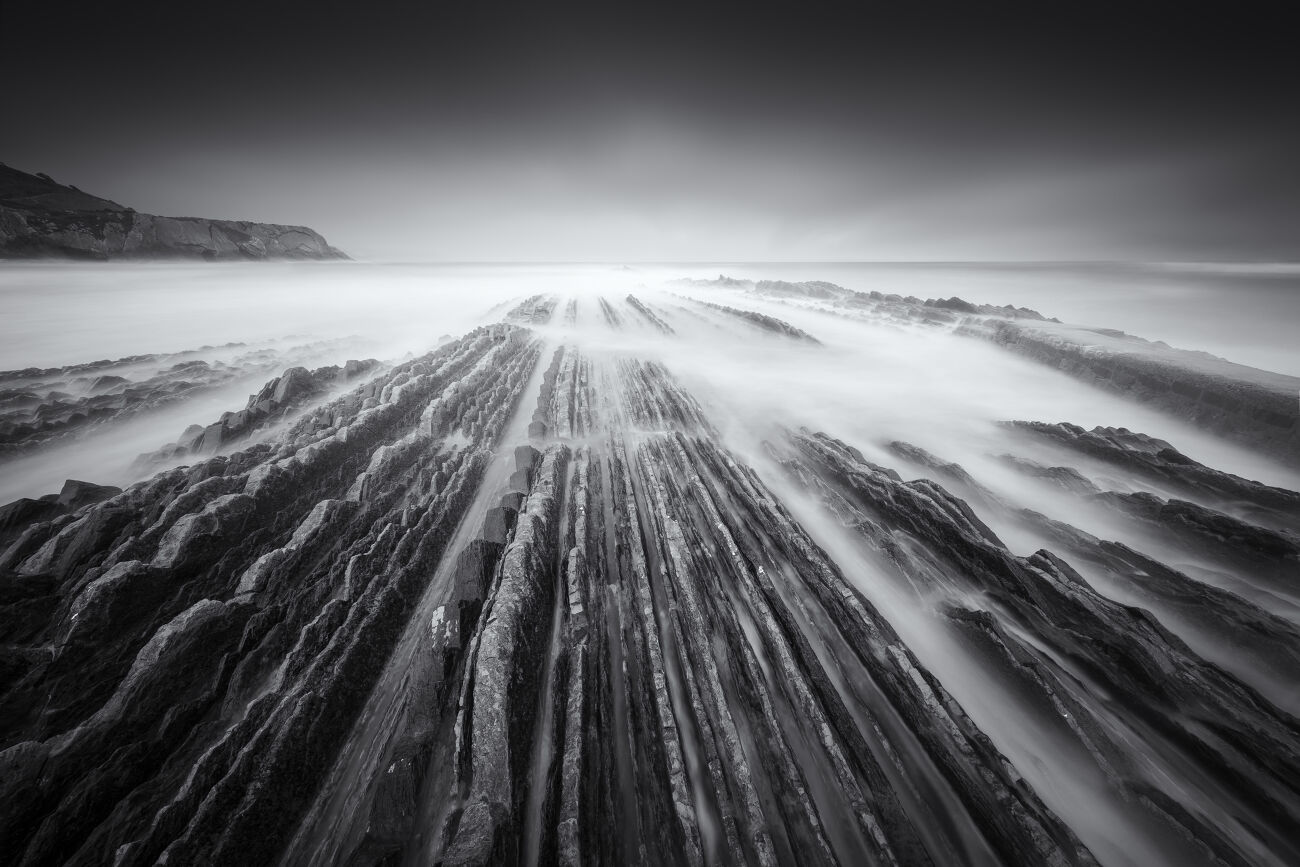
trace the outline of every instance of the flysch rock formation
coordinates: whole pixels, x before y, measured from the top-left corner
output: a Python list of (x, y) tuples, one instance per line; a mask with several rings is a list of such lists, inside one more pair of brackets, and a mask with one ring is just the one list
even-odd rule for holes
[(853, 291), (828, 282), (745, 281), (721, 276), (715, 280), (695, 280), (684, 283), (695, 288), (738, 290), (756, 297), (822, 311), (876, 325), (939, 328), (985, 340), (1099, 388), (1126, 396), (1293, 466), (1300, 468), (1300, 377), (1265, 371), (1233, 363), (1204, 352), (1178, 349), (1112, 329), (1065, 324), (1025, 308), (974, 304), (958, 298), (924, 300), (911, 296)]
[(255, 394), (250, 395), (244, 409), (224, 413), (217, 421), (205, 426), (195, 424), (186, 429), (179, 440), (153, 453), (141, 455), (138, 462), (144, 466), (177, 461), (185, 456), (215, 452), (230, 443), (249, 438), (287, 417), (295, 410), (317, 400), (334, 388), (347, 385), (371, 374), (383, 365), (376, 359), (350, 359), (343, 366), (333, 365), (310, 371), (304, 367), (295, 366), (269, 381)]
[[(970, 632), (974, 651), (1000, 656), (1042, 692), (1041, 701), (1056, 706), (1081, 749), (1087, 751), (1135, 809), (1145, 810), (1222, 863), (1257, 864), (1254, 836), (1272, 823), (1296, 821), (1300, 725), (1253, 689), (1200, 658), (1144, 610), (1119, 604), (1097, 593), (1068, 562), (1047, 549), (1026, 558), (1014, 557), (968, 506), (928, 479), (906, 483), (897, 474), (863, 460), (859, 453), (824, 434), (795, 436), (798, 457), (788, 460), (793, 472), (820, 492), (830, 507), (922, 589), (952, 596), (946, 613)], [(1234, 804), (1233, 817), (1248, 815), (1240, 841), (1227, 838), (1232, 826), (1223, 816), (1217, 826), (1168, 797), (1165, 774), (1187, 774), (1187, 787), (1211, 786)], [(1130, 712), (1122, 723), (1079, 698), (1081, 681), (1105, 692)], [(1125, 755), (1111, 743), (1123, 744), (1126, 730), (1136, 731), (1151, 751), (1141, 756)], [(1199, 756), (1198, 766), (1190, 773), (1176, 761), (1184, 752)], [(1293, 859), (1293, 844), (1284, 833), (1271, 843)], [(918, 555), (900, 538), (899, 529), (925, 546)], [(985, 607), (972, 611), (964, 600), (974, 591)]]
[(994, 318), (967, 326), (973, 334), (1065, 372), (1088, 383), (1130, 397), (1294, 465), (1300, 465), (1300, 378), (1238, 365), (1204, 353), (1176, 349), (1119, 332), (1049, 323), (1024, 324)]
[(241, 221), (157, 216), (136, 211), (58, 183), (40, 173), (34, 175), (0, 164), (0, 258), (153, 259), (251, 260), (282, 259), (347, 259), (343, 252), (330, 246), (320, 234), (307, 227)]
[(674, 334), (675, 330), (664, 319), (661, 313), (655, 311), (650, 305), (630, 293), (625, 300), (641, 317), (645, 323), (664, 334)]
[(530, 376), (540, 347), (526, 332), (504, 325), (484, 328), (368, 383), (298, 421), (279, 441), (168, 472), (76, 513), (30, 527), (6, 552), (6, 689), (0, 712), (6, 734), (3, 848), (17, 863), (152, 863), (159, 859), (192, 863), (265, 863), (274, 857), (343, 739), (401, 633), (418, 595), (493, 463), (492, 453)]
[[(1300, 712), (1300, 692), (1295, 689), (1295, 672), (1300, 664), (1300, 632), (1294, 622), (1269, 610), (1286, 606), (1286, 600), (1300, 601), (1300, 585), (1280, 586), (1268, 580), (1269, 567), (1245, 561), (1216, 576), (1222, 586), (1199, 580), (1123, 542), (1099, 538), (1068, 523), (1008, 502), (972, 477), (964, 468), (908, 443), (894, 442), (888, 448), (905, 462), (958, 491), (996, 517), (1031, 532), (1057, 549), (1068, 552), (1085, 572), (1093, 574), (1115, 597), (1154, 611), (1164, 622), (1183, 625), (1179, 632), (1216, 663), (1231, 670), (1289, 712)], [(1112, 508), (1127, 522), (1130, 517), (1113, 495), (1106, 496), (1077, 470), (1068, 466), (1048, 467), (1010, 454), (1002, 456), (1012, 467), (1088, 501)], [(1186, 479), (1200, 489), (1206, 477), (1238, 487), (1242, 497), (1233, 504), (1263, 516), (1277, 517), (1279, 497), (1292, 493), (1264, 486), (1208, 468), (1184, 457), (1186, 466), (1200, 468)], [(1122, 442), (1159, 443), (1164, 451), (1173, 449), (1167, 443), (1133, 432), (1102, 429), (1089, 433), (1074, 425), (1015, 422), (1011, 427), (1086, 437), (1094, 443), (1105, 443), (1110, 435)], [(1191, 549), (1177, 537), (1160, 553), (1164, 556)], [(1124, 460), (1128, 453), (1121, 449), (1107, 456)], [(1143, 544), (1158, 543), (1158, 533)]]
[(254, 396), (243, 417), (226, 421), (242, 429), (282, 408), (291, 390), (293, 399), (322, 390), (328, 382), (353, 379), (378, 365), (373, 359), (348, 361), (343, 368), (333, 365), (308, 373), (303, 366), (340, 356), (351, 348), (351, 341), (344, 339), (298, 343), (289, 339), (273, 345), (232, 344), (173, 353), (142, 355), (58, 367), (0, 371), (0, 462), (55, 445), (72, 443), (115, 425), (172, 407), (230, 385), (260, 383), (275, 371), (296, 370), (294, 382), (269, 384), (270, 394)]
[(1050, 424), (1029, 422), (1010, 422), (1009, 429), (1041, 438), (1126, 473), (1139, 475), (1147, 486), (1155, 485), (1173, 495), (1191, 496), (1204, 499), (1206, 504), (1249, 521), (1280, 530), (1300, 526), (1300, 494), (1246, 479), (1208, 467), (1183, 454), (1167, 442), (1123, 428), (1096, 428), (1089, 430), (1067, 423)]
[[(185, 439), (187, 462), (120, 490), (83, 481), (0, 510), (0, 850), (13, 865), (770, 865), (1129, 864), (1285, 865), (1300, 859), (1300, 725), (1294, 700), (1300, 609), (1273, 611), (1259, 600), (1294, 598), (1295, 493), (1221, 472), (1135, 431), (1014, 422), (995, 463), (1069, 502), (1129, 521), (1146, 508), (1152, 548), (1103, 538), (1017, 501), (961, 466), (904, 441), (881, 442), (894, 467), (875, 464), (833, 432), (764, 427), (757, 450), (733, 443), (717, 408), (647, 346), (684, 341), (694, 330), (808, 354), (830, 350), (771, 314), (657, 304), (640, 296), (573, 299), (546, 293), (517, 301), (492, 323), (394, 366), (279, 373), (242, 410)], [(1217, 562), (1227, 587), (1168, 562), (1177, 545)], [(947, 328), (989, 313), (946, 302), (932, 310)], [(1030, 555), (1013, 554), (993, 525), (1044, 540)], [(898, 312), (926, 303), (880, 299)]]
[(747, 310), (696, 300), (697, 304), (743, 321), (757, 328), (794, 339), (816, 344), (818, 340), (803, 330), (799, 329), (780, 319), (752, 310)]

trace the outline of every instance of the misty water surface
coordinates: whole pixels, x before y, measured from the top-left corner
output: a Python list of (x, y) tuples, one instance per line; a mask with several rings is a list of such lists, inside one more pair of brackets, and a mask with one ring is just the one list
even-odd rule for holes
[[(1124, 426), (1164, 437), (1204, 462), (1271, 483), (1297, 485), (1294, 475), (1264, 459), (1182, 424), (979, 342), (943, 334), (873, 328), (719, 289), (683, 286), (680, 278), (826, 279), (854, 289), (1032, 307), (1050, 317), (1113, 328), (1284, 372), (1300, 373), (1300, 358), (1289, 335), (1300, 305), (1295, 271), (1166, 267), (790, 264), (626, 265), (430, 265), (345, 262), (257, 264), (9, 264), (0, 269), (0, 370), (55, 366), (236, 343), (255, 347), (350, 336), (346, 356), (319, 362), (341, 364), (352, 356), (394, 361), (500, 317), (508, 301), (541, 292), (620, 299), (631, 291), (670, 307), (687, 295), (762, 310), (805, 329), (826, 343), (826, 349), (718, 338), (706, 329), (668, 342), (651, 333), (613, 336), (607, 328), (586, 329), (593, 344), (633, 342), (642, 354), (663, 359), (703, 397), (713, 396), (740, 441), (761, 439), (769, 422), (816, 424), (852, 437), (869, 453), (881, 443), (902, 438), (1003, 479), (1009, 472), (991, 459), (999, 433), (990, 422), (1010, 418)], [(0, 500), (48, 493), (70, 475), (118, 485), (131, 481), (130, 458), (175, 440), (188, 424), (211, 424), (224, 410), (238, 410), (261, 383), (239, 383), (53, 451), (8, 462), (0, 472)], [(595, 302), (583, 307), (585, 317), (595, 317)]]

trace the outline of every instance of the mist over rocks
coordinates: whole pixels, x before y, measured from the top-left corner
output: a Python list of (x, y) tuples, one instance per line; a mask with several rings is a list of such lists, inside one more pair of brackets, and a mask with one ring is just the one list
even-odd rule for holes
[(1028, 327), (1003, 320), (971, 325), (967, 331), (1092, 384), (1143, 401), (1233, 439), (1258, 448), (1291, 465), (1300, 467), (1300, 377), (1261, 371), (1201, 353), (1175, 349), (1118, 332), (1058, 325)]
[[(3, 373), (11, 422), (62, 421), (44, 433), (24, 432), (25, 455), (61, 465), (59, 430), (81, 448), (153, 411), (92, 402), (134, 393), (188, 414), (189, 431), (146, 457), (121, 486), (69, 480), (60, 492), (0, 506), (0, 846), (15, 864), (733, 864), (1285, 865), (1300, 856), (1290, 831), (1300, 820), (1300, 725), (1294, 687), (1300, 644), (1296, 491), (1219, 468), (1208, 435), (1141, 406), (1142, 388), (1097, 388), (981, 335), (999, 322), (1056, 327), (1031, 311), (774, 280), (627, 290), (539, 286), (479, 302), (481, 323), (455, 337), (431, 316), (424, 351), (395, 362), (358, 359), (349, 340), (286, 340)], [(1083, 412), (1093, 392), (1118, 425), (963, 420), (961, 403), (935, 408), (942, 377), (954, 377), (991, 411), (1056, 410), (1050, 394), (1070, 388)], [(219, 381), (239, 390), (221, 412), (199, 403)], [(94, 425), (69, 418), (104, 408)]]
[[(1270, 588), (1275, 579), (1265, 561), (1243, 564), (1239, 558), (1267, 558), (1270, 551), (1285, 558), (1295, 540), (1296, 521), (1277, 508), (1279, 493), (1292, 494), (1247, 482), (1230, 505), (1234, 513), (1251, 515), (1258, 524), (1238, 520), (1190, 502), (1170, 501), (1172, 521), (1162, 522), (1159, 517), (1164, 501), (1150, 492), (1127, 494), (1102, 490), (1072, 466), (1046, 466), (1017, 454), (1000, 454), (999, 460), (1019, 472), (1067, 491), (1075, 501), (1100, 506), (1129, 518), (1148, 518), (1157, 531), (1136, 544), (1171, 559), (1184, 556), (1190, 545), (1212, 556), (1237, 555), (1238, 560), (1221, 573), (1208, 573), (1211, 581), (1198, 580), (1123, 542), (1102, 539), (1064, 521), (1021, 506), (989, 489), (963, 468), (910, 444), (894, 442), (889, 449), (928, 474), (936, 474), (993, 519), (1030, 531), (1048, 544), (1069, 551), (1105, 588), (1105, 593), (1149, 607), (1165, 622), (1187, 625), (1181, 634), (1214, 662), (1229, 669), (1293, 714), (1300, 710), (1300, 696), (1294, 692), (1293, 661), (1300, 648), (1295, 618), (1280, 617), (1269, 611), (1281, 601)], [(1012, 428), (1082, 435), (1102, 447), (1094, 456), (1121, 463), (1129, 453), (1121, 444), (1131, 442), (1173, 451), (1169, 444), (1137, 432), (1099, 428), (1089, 433), (1075, 425), (1014, 422)], [(1198, 474), (1226, 475), (1187, 459), (1189, 488), (1202, 500), (1216, 496), (1197, 484)], [(1203, 529), (1178, 517), (1189, 513), (1209, 525)], [(1224, 528), (1240, 535), (1225, 545)], [(1295, 586), (1280, 588), (1283, 596), (1295, 596)], [(1265, 529), (1276, 522), (1283, 528), (1279, 535)], [(1243, 540), (1241, 534), (1258, 534), (1259, 539)], [(1147, 516), (1135, 515), (1135, 509), (1149, 512)]]
[(292, 362), (310, 362), (335, 355), (354, 341), (346, 339), (260, 347), (237, 343), (173, 353), (140, 355), (55, 368), (0, 371), (0, 467), (18, 458), (34, 455), (53, 446), (69, 445), (186, 404), (242, 383), (251, 384), (288, 365), (290, 372), (273, 380), (266, 395), (252, 395), (247, 408), (220, 422), (227, 433), (210, 437), (208, 451), (323, 392), (332, 382), (346, 382), (374, 369), (379, 363), (373, 359), (320, 368), (311, 373)]
[[(989, 315), (1036, 320), (1047, 320), (1043, 315), (1034, 310), (1011, 306), (977, 305), (955, 296), (947, 299), (926, 299), (876, 291), (862, 292), (848, 289), (831, 282), (824, 281), (744, 280), (720, 275), (715, 280), (685, 279), (676, 281), (682, 285), (706, 288), (739, 289), (774, 298), (798, 298), (831, 303), (835, 307), (873, 311), (885, 305), (893, 305), (902, 310), (921, 307), (960, 313)], [(914, 317), (925, 316), (924, 311), (914, 311)]]
[(1168, 490), (1201, 497), (1213, 505), (1275, 529), (1293, 529), (1300, 525), (1300, 493), (1266, 485), (1208, 467), (1182, 453), (1165, 441), (1123, 428), (1096, 427), (1090, 431), (1068, 423), (1049, 424), (1036, 422), (1015, 421), (1006, 423), (1008, 429), (1048, 439), (1080, 454), (1140, 475), (1150, 483), (1166, 486)]
[[(1092, 677), (1127, 695), (1126, 704), (1135, 711), (1146, 702), (1157, 706), (1170, 701), (1194, 717), (1264, 738), (1252, 747), (1255, 773), (1244, 779), (1237, 778), (1238, 759), (1231, 755), (1243, 744), (1200, 747), (1206, 770), (1220, 776), (1224, 785), (1245, 785), (1244, 799), (1262, 805), (1277, 798), (1265, 811), (1294, 812), (1293, 770), (1274, 771), (1272, 749), (1283, 764), (1296, 762), (1297, 720), (1261, 701), (1253, 691), (1200, 660), (1141, 609), (1126, 609), (1096, 593), (1081, 575), (1050, 551), (1042, 550), (1027, 558), (1011, 557), (1002, 542), (961, 503), (941, 489), (921, 481), (905, 483), (863, 461), (841, 443), (823, 434), (803, 435), (794, 441), (802, 460), (831, 471), (831, 477), (809, 478), (807, 465), (796, 458), (790, 465), (800, 478), (824, 489), (827, 506), (851, 513), (865, 508), (851, 525), (877, 543), (914, 581), (951, 595), (951, 615), (966, 629), (971, 626), (1021, 666), (1041, 650), (999, 630), (999, 616), (1036, 635), (1036, 641), (1061, 653), (1066, 671), (1084, 659)], [(1105, 743), (1105, 723), (1087, 720), (1088, 711), (1078, 706), (1064, 713), (1088, 749), (1134, 794), (1154, 784), (1140, 781), (1141, 770), (1118, 756), (1101, 757), (1115, 748)], [(1204, 844), (1222, 853), (1232, 848), (1193, 814), (1161, 798), (1149, 804), (1161, 819), (1199, 836)], [(878, 524), (909, 527), (909, 535), (925, 543), (929, 556), (918, 558), (889, 544), (887, 532)], [(961, 596), (968, 590), (989, 594), (994, 604), (979, 613), (966, 614)], [(1200, 739), (1196, 725), (1171, 724), (1161, 736), (1190, 744)], [(1068, 702), (1074, 688), (1062, 680), (1049, 686), (1041, 680), (1044, 669), (1036, 666), (1047, 699)], [(1231, 722), (1233, 716), (1243, 713), (1252, 719)], [(1253, 718), (1260, 706), (1268, 719)], [(1184, 698), (1172, 697), (1186, 688)], [(962, 567), (945, 569), (944, 562)], [(1283, 788), (1264, 793), (1279, 783)]]
[(208, 261), (292, 259), (329, 260), (349, 258), (343, 252), (330, 246), (321, 235), (307, 227), (227, 220), (214, 220), (190, 217), (166, 217), (142, 213), (58, 183), (39, 173), (34, 175), (0, 164), (0, 258), (65, 258), (95, 260), (118, 259), (196, 259)]
[(801, 329), (797, 328), (782, 320), (755, 311), (743, 310), (702, 301), (697, 302), (718, 311), (745, 321), (758, 328), (797, 340), (815, 344), (821, 343), (816, 338)]
[(247, 438), (277, 422), (285, 420), (292, 412), (322, 398), (333, 388), (350, 383), (383, 367), (382, 363), (375, 359), (357, 360), (352, 358), (342, 366), (333, 365), (310, 371), (300, 366), (289, 368), (281, 375), (270, 380), (256, 393), (249, 396), (246, 406), (242, 410), (225, 412), (218, 420), (208, 425), (190, 425), (176, 442), (152, 453), (141, 455), (136, 461), (137, 469), (146, 469), (159, 464), (193, 455), (212, 453), (232, 442)]
[(971, 303), (956, 297), (936, 300), (876, 292), (862, 293), (823, 281), (798, 282), (739, 280), (721, 276), (715, 280), (678, 281), (683, 285), (709, 289), (727, 289), (875, 324), (937, 328), (986, 340), (1093, 385), (1145, 403), (1260, 450), (1293, 467), (1300, 467), (1300, 378), (1233, 363), (1202, 351), (1176, 349), (1161, 341), (1150, 341), (1113, 329), (1063, 323), (1031, 309)]
[[(671, 334), (675, 333), (674, 329), (665, 322), (661, 314), (653, 309), (647, 304), (630, 293), (625, 299), (628, 304), (642, 316), (645, 321), (665, 334)], [(569, 312), (566, 308), (566, 318)], [(576, 318), (576, 308), (573, 316)]]
[(1294, 29), (1260, 9), (971, 8), (772, 4), (733, 8), (602, 5), (9, 3), (0, 15), (2, 158), (49, 175), (0, 166), (0, 867), (1300, 867), (1300, 173)]

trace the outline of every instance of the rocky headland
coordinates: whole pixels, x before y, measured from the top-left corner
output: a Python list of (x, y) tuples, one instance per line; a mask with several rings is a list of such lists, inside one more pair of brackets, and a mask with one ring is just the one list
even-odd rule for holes
[(120, 259), (194, 259), (210, 261), (288, 259), (347, 259), (343, 252), (329, 245), (320, 234), (307, 227), (241, 221), (159, 216), (141, 213), (112, 201), (85, 193), (75, 187), (59, 184), (45, 174), (29, 174), (0, 163), (0, 258), (63, 258), (93, 260)]

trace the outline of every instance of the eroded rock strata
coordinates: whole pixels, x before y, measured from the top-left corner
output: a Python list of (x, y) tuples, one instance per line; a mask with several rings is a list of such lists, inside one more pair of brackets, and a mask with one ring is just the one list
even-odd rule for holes
[(731, 318), (741, 320), (761, 330), (809, 343), (818, 344), (818, 340), (808, 333), (778, 318), (752, 310), (742, 309), (701, 301), (696, 302), (702, 306)]
[(1300, 391), (1300, 378), (1261, 371), (1201, 353), (1178, 350), (1113, 331), (991, 320), (968, 328), (970, 332), (1098, 387), (1124, 394), (1216, 432), (1228, 438), (1265, 451), (1293, 465), (1300, 464), (1300, 406), (1295, 398)]
[[(1254, 832), (1296, 821), (1296, 721), (1245, 685), (1199, 658), (1143, 610), (1119, 605), (1101, 596), (1062, 559), (1045, 549), (1028, 558), (1013, 557), (964, 504), (928, 481), (904, 483), (894, 473), (866, 462), (845, 445), (821, 434), (795, 437), (801, 458), (790, 461), (793, 472), (821, 491), (826, 503), (918, 586), (954, 596), (947, 609), (980, 652), (1001, 656), (1011, 671), (1021, 670), (1045, 703), (1055, 706), (1074, 737), (1135, 809), (1145, 809), (1222, 863), (1253, 864), (1260, 856)], [(1246, 813), (1245, 827), (1215, 827), (1187, 806), (1170, 798), (1161, 774), (1188, 773), (1188, 787), (1207, 786), (1229, 794), (1237, 809)], [(1134, 713), (1119, 726), (1101, 708), (1090, 708), (1080, 684), (1102, 688)], [(1135, 729), (1155, 750), (1151, 756), (1126, 755), (1122, 738)], [(924, 543), (927, 553), (918, 557), (898, 542), (898, 529)], [(986, 607), (973, 611), (961, 600), (962, 591), (980, 592)], [(1285, 834), (1267, 840), (1276, 851), (1292, 852)], [(1180, 767), (1179, 757), (1189, 753), (1200, 758), (1195, 770)], [(811, 479), (806, 473), (811, 464), (824, 470)]]
[[(1224, 545), (1222, 539), (1188, 540), (1153, 521), (1136, 544), (1101, 538), (1064, 521), (1019, 506), (987, 488), (963, 468), (910, 444), (895, 442), (889, 449), (911, 464), (943, 480), (992, 518), (1030, 533), (1073, 559), (1074, 563), (1100, 581), (1114, 598), (1150, 609), (1213, 662), (1233, 672), (1291, 714), (1300, 709), (1300, 693), (1295, 688), (1295, 669), (1300, 660), (1300, 635), (1295, 622), (1298, 584), (1275, 581), (1275, 566), (1266, 558), (1251, 555), (1254, 535), (1289, 537), (1238, 520), (1229, 524), (1250, 539)], [(1128, 502), (1162, 502), (1147, 491), (1129, 495), (1101, 491), (1071, 466), (1048, 467), (1008, 453), (999, 457), (1011, 466), (1078, 499), (1082, 504), (1113, 511), (1111, 526), (1144, 529), (1133, 521)], [(1244, 481), (1184, 458), (1187, 467), (1200, 468), (1182, 481), (1188, 491), (1203, 487), (1204, 477), (1232, 479), (1241, 486), (1235, 505), (1245, 512), (1277, 518), (1276, 506), (1289, 492)], [(1199, 569), (1197, 578), (1171, 564), (1193, 552), (1203, 561), (1226, 551), (1230, 558), (1221, 571)], [(1074, 425), (1045, 425), (1016, 422), (1012, 426), (1083, 433)], [(1117, 435), (1172, 450), (1172, 445), (1126, 430)], [(1183, 508), (1210, 515), (1217, 513), (1185, 502)], [(1215, 498), (1216, 490), (1202, 491), (1202, 495)], [(1150, 551), (1158, 551), (1168, 562), (1151, 555)]]
[(645, 323), (664, 334), (674, 334), (674, 330), (650, 305), (630, 293), (625, 300), (640, 316)]
[[(375, 360), (349, 361), (342, 367), (331, 365), (309, 372), (303, 367), (348, 351), (350, 340), (332, 340), (288, 345), (248, 346), (241, 344), (196, 349), (178, 353), (142, 355), (59, 367), (0, 371), (0, 462), (54, 445), (71, 444), (87, 436), (230, 387), (259, 383), (288, 368), (296, 371), (275, 377), (268, 395), (253, 395), (246, 409), (223, 421), (224, 434), (211, 433), (205, 446), (208, 451), (259, 422), (284, 413), (290, 403), (300, 405), (309, 392), (321, 395), (329, 384), (349, 381), (377, 367)], [(198, 442), (183, 442), (189, 452)], [(295, 382), (284, 383), (285, 375)]]
[(186, 456), (212, 453), (231, 443), (249, 438), (288, 418), (295, 411), (320, 399), (331, 391), (365, 377), (382, 366), (376, 359), (348, 360), (343, 366), (333, 365), (312, 370), (299, 366), (289, 368), (282, 374), (269, 380), (257, 393), (250, 395), (244, 409), (224, 413), (217, 421), (205, 426), (192, 424), (176, 442), (154, 453), (140, 456), (140, 462), (145, 465), (175, 461)]
[(1027, 422), (1010, 422), (1009, 429), (1045, 439), (1068, 450), (1118, 470), (1137, 475), (1147, 484), (1177, 494), (1202, 498), (1207, 504), (1240, 517), (1280, 530), (1300, 526), (1300, 494), (1239, 477), (1204, 465), (1180, 452), (1168, 442), (1123, 428), (1096, 428), (1089, 430), (1067, 423), (1050, 424)]
[[(1300, 729), (1285, 698), (1300, 647), (1295, 619), (1167, 564), (1163, 547), (1144, 551), (1026, 508), (959, 465), (901, 440), (883, 452), (928, 476), (909, 481), (826, 432), (764, 428), (761, 448), (740, 451), (710, 405), (682, 386), (669, 362), (584, 338), (577, 303), (541, 294), (515, 303), (494, 323), (400, 365), (282, 373), (212, 436), (228, 453), (207, 457), (209, 427), (183, 445), (192, 461), (120, 490), (72, 481), (60, 495), (16, 501), (0, 514), (0, 848), (14, 865), (96, 864), (469, 865), (1112, 864), (1126, 845), (1184, 864), (1286, 864), (1300, 858)], [(1220, 472), (1132, 431), (1018, 424), (1016, 429), (1082, 461), (1039, 462), (1011, 443), (1005, 467), (1101, 514), (1143, 515), (1155, 539), (1171, 533), (1248, 584), (1286, 595), (1296, 494)], [(583, 306), (604, 327), (681, 339), (666, 313), (632, 296)], [(1013, 553), (990, 525), (1007, 523), (1046, 541), (1027, 557)], [(812, 339), (784, 321), (756, 313), (744, 320), (783, 338)], [(998, 314), (950, 302), (924, 302), (936, 318)], [(810, 299), (852, 302), (829, 285), (794, 284)], [(1214, 642), (1236, 637), (1240, 655), (1221, 665)], [(1100, 465), (1130, 481), (1113, 491)]]
[(1300, 466), (1300, 378), (1242, 366), (1204, 352), (1184, 350), (1112, 329), (1063, 323), (1026, 308), (971, 303), (960, 298), (928, 299), (877, 292), (858, 292), (827, 282), (747, 281), (720, 276), (717, 280), (684, 282), (698, 290), (736, 292), (767, 303), (777, 303), (879, 326), (909, 329), (940, 329), (986, 341), (1030, 360), (1059, 370), (1087, 384), (1129, 398), (1264, 453), (1292, 467)]

